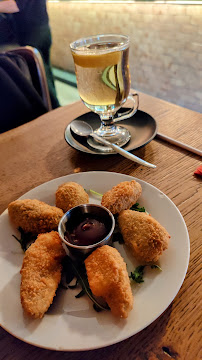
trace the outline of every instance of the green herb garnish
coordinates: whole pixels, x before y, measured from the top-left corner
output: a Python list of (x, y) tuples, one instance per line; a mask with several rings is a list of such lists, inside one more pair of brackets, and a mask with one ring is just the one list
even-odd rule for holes
[(141, 265), (137, 267), (136, 267), (134, 271), (130, 273), (132, 274), (129, 277), (134, 281), (138, 283), (141, 283), (145, 281), (143, 280), (144, 270), (145, 266)]
[(68, 288), (73, 289), (75, 289), (78, 285), (78, 281), (76, 278), (76, 281), (74, 285), (69, 285), (68, 283)]
[(150, 266), (152, 270), (153, 269), (159, 269), (161, 272), (162, 270), (159, 265), (154, 264), (152, 265), (141, 265), (135, 268), (136, 269), (132, 272), (131, 273), (129, 277), (130, 278), (134, 281), (138, 283), (140, 283), (144, 282), (143, 275), (144, 277), (144, 270), (146, 266)]
[(119, 242), (119, 244), (124, 244), (124, 242), (122, 234), (119, 232), (115, 232), (114, 234), (113, 232), (112, 239), (113, 244), (115, 242)]
[(143, 207), (139, 207), (139, 203), (134, 203), (136, 204), (132, 205), (133, 206), (129, 209), (132, 210), (142, 212), (146, 212), (145, 208)]
[(159, 265), (153, 264), (152, 266), (151, 264), (151, 269), (160, 269), (158, 270), (162, 271), (161, 267)]
[(20, 239), (18, 238), (14, 235), (12, 235), (20, 244), (23, 251), (25, 252), (31, 244), (31, 243), (37, 238), (32, 235), (34, 234), (29, 233), (25, 233), (23, 229), (19, 227), (18, 229), (20, 233), (21, 236)]
[(102, 194), (95, 191), (91, 189), (88, 191), (98, 196), (102, 197), (103, 195)]
[[(94, 302), (93, 307), (96, 312), (100, 312), (103, 310), (99, 307), (101, 306), (97, 306)], [(108, 308), (108, 310), (109, 310), (109, 309)]]
[[(105, 310), (109, 310), (109, 308), (106, 304), (106, 306), (101, 305), (95, 298), (93, 295), (89, 286), (87, 276), (84, 262), (80, 261), (78, 262), (74, 261), (67, 255), (65, 259), (65, 263), (69, 265), (65, 267), (67, 268), (67, 267), (71, 266), (72, 269), (76, 278), (77, 278), (77, 282), (81, 285), (82, 289), (82, 290), (74, 297), (79, 298), (85, 294), (88, 296), (93, 303), (96, 310), (97, 311)], [(70, 285), (69, 288), (71, 288)]]
[(84, 296), (86, 292), (82, 289), (75, 297), (75, 298), (79, 298), (83, 296), (83, 294)]

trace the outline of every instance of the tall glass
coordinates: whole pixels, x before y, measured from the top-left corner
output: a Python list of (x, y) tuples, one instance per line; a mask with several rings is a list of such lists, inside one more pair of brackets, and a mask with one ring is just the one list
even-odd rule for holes
[[(128, 130), (121, 126), (116, 126), (115, 122), (125, 119), (131, 116), (137, 111), (138, 103), (138, 99), (135, 100), (129, 93), (130, 89), (129, 54), (129, 38), (125, 35), (99, 35), (80, 39), (70, 44), (71, 51), (73, 56), (79, 94), (84, 104), (91, 110), (99, 115), (101, 120), (101, 125), (95, 132), (107, 140), (121, 146), (125, 145), (130, 139), (130, 134)], [(133, 108), (129, 111), (123, 114), (116, 114), (129, 97), (133, 100)], [(95, 140), (93, 146), (97, 147)]]

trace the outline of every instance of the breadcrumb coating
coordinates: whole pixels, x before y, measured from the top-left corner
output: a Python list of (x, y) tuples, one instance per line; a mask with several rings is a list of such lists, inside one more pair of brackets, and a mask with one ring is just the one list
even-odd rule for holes
[(60, 208), (65, 212), (66, 212), (70, 209), (78, 205), (89, 203), (89, 197), (85, 190), (84, 189), (80, 184), (73, 182), (68, 182), (59, 186), (56, 192), (56, 206)]
[(44, 233), (53, 230), (57, 230), (58, 225), (60, 220), (63, 215), (63, 211), (55, 206), (51, 206), (41, 201), (34, 199), (35, 200), (28, 199), (23, 200), (18, 200), (11, 202), (8, 206), (8, 212), (11, 220), (15, 225), (16, 227), (20, 227), (26, 232), (30, 232), (34, 234)]
[(170, 236), (164, 227), (156, 220), (152, 216), (145, 213), (136, 211), (128, 210), (124, 210), (119, 214), (118, 221), (121, 232), (125, 243), (129, 248), (136, 259), (146, 263), (152, 262), (156, 262), (162, 254), (168, 247), (169, 240)]
[(62, 267), (61, 262), (66, 253), (63, 247), (58, 233), (54, 231), (53, 232), (38, 235), (36, 241), (26, 250), (21, 270), (21, 286), (20, 291), (22, 307), (28, 315), (34, 318), (42, 318), (44, 314), (48, 309), (53, 301), (57, 289), (61, 279), (61, 275)]
[(114, 248), (105, 244), (104, 246), (98, 248), (89, 255), (85, 261), (85, 263), (88, 279), (89, 285), (93, 294), (99, 297), (103, 297), (109, 306), (113, 315), (123, 318), (127, 318), (129, 313), (133, 306), (133, 297), (131, 289), (130, 282), (125, 263), (119, 252)]
[(105, 207), (111, 211), (114, 214), (120, 213), (122, 210), (129, 209), (132, 205), (136, 203), (142, 192), (142, 188), (140, 184), (134, 180), (130, 181), (126, 181), (122, 182), (115, 186), (110, 190), (103, 194), (102, 198), (101, 205)]

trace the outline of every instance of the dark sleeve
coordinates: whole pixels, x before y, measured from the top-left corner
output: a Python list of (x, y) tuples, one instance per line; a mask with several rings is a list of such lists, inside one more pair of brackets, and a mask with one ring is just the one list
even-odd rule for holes
[(38, 25), (43, 24), (48, 22), (48, 15), (46, 5), (46, 0), (16, 0), (16, 2), (20, 11), (19, 13), (16, 13), (21, 19), (23, 21), (29, 20), (31, 23), (40, 24)]
[(1, 116), (0, 121), (0, 133), (4, 132), (8, 130), (23, 124), (34, 119), (43, 114), (47, 111), (40, 96), (35, 89), (28, 79), (24, 76), (22, 72), (10, 59), (5, 56), (0, 56), (0, 80), (1, 78), (0, 87), (1, 98), (0, 105), (0, 112)]
[(28, 2), (30, 1), (28, 0), (15, 0), (18, 7), (20, 11), (21, 11), (26, 7)]

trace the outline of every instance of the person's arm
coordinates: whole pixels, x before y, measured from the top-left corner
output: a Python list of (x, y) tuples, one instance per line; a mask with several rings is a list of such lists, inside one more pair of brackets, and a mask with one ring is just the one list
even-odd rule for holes
[(14, 13), (19, 12), (19, 9), (15, 1), (13, 0), (3, 0), (5, 1), (0, 1), (0, 13)]

